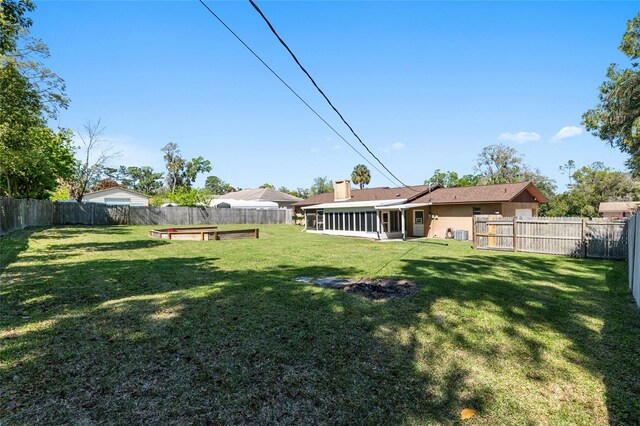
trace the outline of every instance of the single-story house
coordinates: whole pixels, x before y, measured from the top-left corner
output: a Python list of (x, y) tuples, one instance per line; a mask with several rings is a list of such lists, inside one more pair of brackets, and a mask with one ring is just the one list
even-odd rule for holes
[(600, 217), (621, 218), (630, 217), (637, 211), (640, 206), (640, 201), (619, 201), (615, 202), (603, 202), (599, 204), (599, 213)]
[(229, 193), (215, 197), (211, 204), (212, 207), (228, 208), (292, 208), (292, 205), (303, 199), (269, 188), (260, 188), (258, 189), (246, 189)]
[(83, 195), (83, 202), (101, 203), (115, 205), (146, 206), (148, 206), (150, 197), (146, 195), (125, 188), (115, 187), (100, 190)]
[(224, 199), (213, 199), (210, 205), (211, 207), (222, 208), (233, 208), (256, 209), (278, 209), (280, 208), (276, 202), (268, 201), (254, 201), (246, 200)]
[(548, 202), (543, 194), (530, 182), (451, 188), (444, 188), (438, 185), (425, 185), (390, 188), (351, 189), (350, 180), (334, 182), (334, 192), (322, 194), (296, 203), (293, 206), (305, 216), (305, 229), (310, 232), (338, 235), (355, 236), (383, 239), (414, 237), (426, 237), (445, 238), (449, 232), (468, 231), (468, 238), (472, 238), (473, 215), (537, 216), (539, 204)]

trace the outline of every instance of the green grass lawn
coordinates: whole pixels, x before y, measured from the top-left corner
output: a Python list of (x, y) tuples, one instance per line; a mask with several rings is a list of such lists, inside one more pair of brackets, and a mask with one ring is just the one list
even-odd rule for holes
[[(0, 240), (0, 424), (168, 424), (251, 424), (447, 424), (459, 422), (460, 411), (467, 406), (479, 412), (468, 424), (637, 424), (640, 420), (640, 316), (627, 289), (627, 263), (472, 250), (469, 243), (426, 241), (385, 243), (302, 233), (294, 226), (260, 226), (260, 240), (196, 242), (148, 239), (148, 227), (66, 227), (22, 231)], [(298, 276), (397, 277), (419, 281), (419, 293), (402, 299), (377, 301), (293, 281)]]

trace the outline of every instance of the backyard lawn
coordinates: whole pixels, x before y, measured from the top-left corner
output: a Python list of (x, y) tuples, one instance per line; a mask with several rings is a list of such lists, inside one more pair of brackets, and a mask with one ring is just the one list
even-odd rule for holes
[[(153, 240), (146, 236), (150, 227), (66, 227), (21, 231), (0, 240), (0, 424), (165, 424), (169, 423), (224, 424), (440, 424), (459, 423), (463, 407), (478, 411), (468, 424), (631, 424), (640, 422), (640, 310), (636, 309), (627, 288), (626, 262), (585, 260), (517, 253), (473, 251), (468, 243), (427, 240), (388, 243), (301, 233), (297, 226), (260, 226), (260, 239), (210, 242)], [(377, 300), (295, 281), (299, 277), (397, 277), (419, 282), (417, 293), (401, 299)]]

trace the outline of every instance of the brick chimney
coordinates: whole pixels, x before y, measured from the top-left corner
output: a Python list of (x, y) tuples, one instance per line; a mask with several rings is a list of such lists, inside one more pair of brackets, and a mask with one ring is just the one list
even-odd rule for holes
[(339, 181), (335, 181), (333, 187), (334, 185), (334, 201), (343, 201), (351, 199), (351, 184), (349, 180), (341, 180)]

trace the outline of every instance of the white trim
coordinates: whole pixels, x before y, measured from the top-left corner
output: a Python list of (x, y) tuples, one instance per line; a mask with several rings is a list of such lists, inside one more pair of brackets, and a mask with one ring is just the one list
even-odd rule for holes
[(330, 230), (321, 231), (317, 230), (307, 230), (308, 233), (313, 233), (329, 235), (343, 236), (362, 237), (377, 239), (378, 237), (377, 232), (348, 231)]
[(316, 205), (306, 206), (301, 208), (302, 210), (311, 209), (333, 209), (354, 208), (365, 207), (376, 208), (379, 206), (390, 206), (403, 204), (407, 202), (407, 199), (396, 199), (392, 200), (386, 200), (364, 201), (353, 202), (333, 203), (325, 203)]
[(424, 207), (433, 205), (430, 201), (429, 203), (401, 204), (403, 205), (393, 206), (386, 206), (374, 207), (378, 210), (384, 209), (387, 210), (395, 210), (393, 209), (401, 210), (405, 210), (409, 209), (414, 208)]

